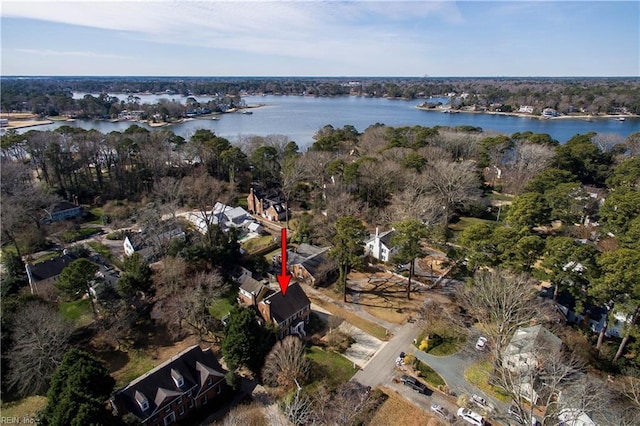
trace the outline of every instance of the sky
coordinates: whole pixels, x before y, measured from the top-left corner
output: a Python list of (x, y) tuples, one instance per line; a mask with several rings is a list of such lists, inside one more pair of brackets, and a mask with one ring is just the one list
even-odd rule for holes
[(1, 48), (1, 75), (200, 76), (406, 76), (415, 77), (480, 76), (640, 76), (640, 1), (435, 1), (421, 0), (399, 1), (322, 1), (318, 0), (270, 1), (170, 1), (26, 1), (2, 0), (0, 4)]

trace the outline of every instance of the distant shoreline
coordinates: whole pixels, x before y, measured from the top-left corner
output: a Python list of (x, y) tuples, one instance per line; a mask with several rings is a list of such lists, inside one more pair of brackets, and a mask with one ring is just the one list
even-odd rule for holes
[(542, 120), (566, 120), (571, 119), (589, 121), (600, 119), (640, 118), (640, 115), (630, 114), (615, 114), (587, 115), (583, 114), (579, 115), (560, 115), (555, 117), (551, 117), (539, 115), (535, 115), (527, 113), (511, 112), (481, 111), (462, 110), (455, 110), (440, 108), (435, 108), (423, 107), (417, 104), (416, 109), (432, 112), (446, 113), (455, 114), (460, 113), (475, 114), (494, 115), (527, 118)]

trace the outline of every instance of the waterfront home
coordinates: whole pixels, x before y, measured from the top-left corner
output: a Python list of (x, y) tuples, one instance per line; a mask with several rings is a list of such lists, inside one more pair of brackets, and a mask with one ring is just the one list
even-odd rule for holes
[(525, 105), (521, 105), (523, 106), (520, 106), (517, 112), (519, 113), (523, 113), (532, 114), (534, 110), (533, 106)]

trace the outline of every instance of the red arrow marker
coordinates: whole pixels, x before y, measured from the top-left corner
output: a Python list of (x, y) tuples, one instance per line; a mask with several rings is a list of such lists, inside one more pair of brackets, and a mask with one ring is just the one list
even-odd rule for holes
[(280, 275), (277, 275), (277, 277), (283, 296), (285, 296), (292, 276), (287, 273), (287, 237), (286, 228), (281, 229), (281, 251), (282, 249), (281, 261), (282, 267)]

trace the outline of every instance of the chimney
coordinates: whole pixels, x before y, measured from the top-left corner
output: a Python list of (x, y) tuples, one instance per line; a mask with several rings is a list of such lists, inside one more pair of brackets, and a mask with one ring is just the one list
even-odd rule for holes
[(379, 239), (379, 229), (380, 228), (376, 227), (375, 236), (376, 240)]

